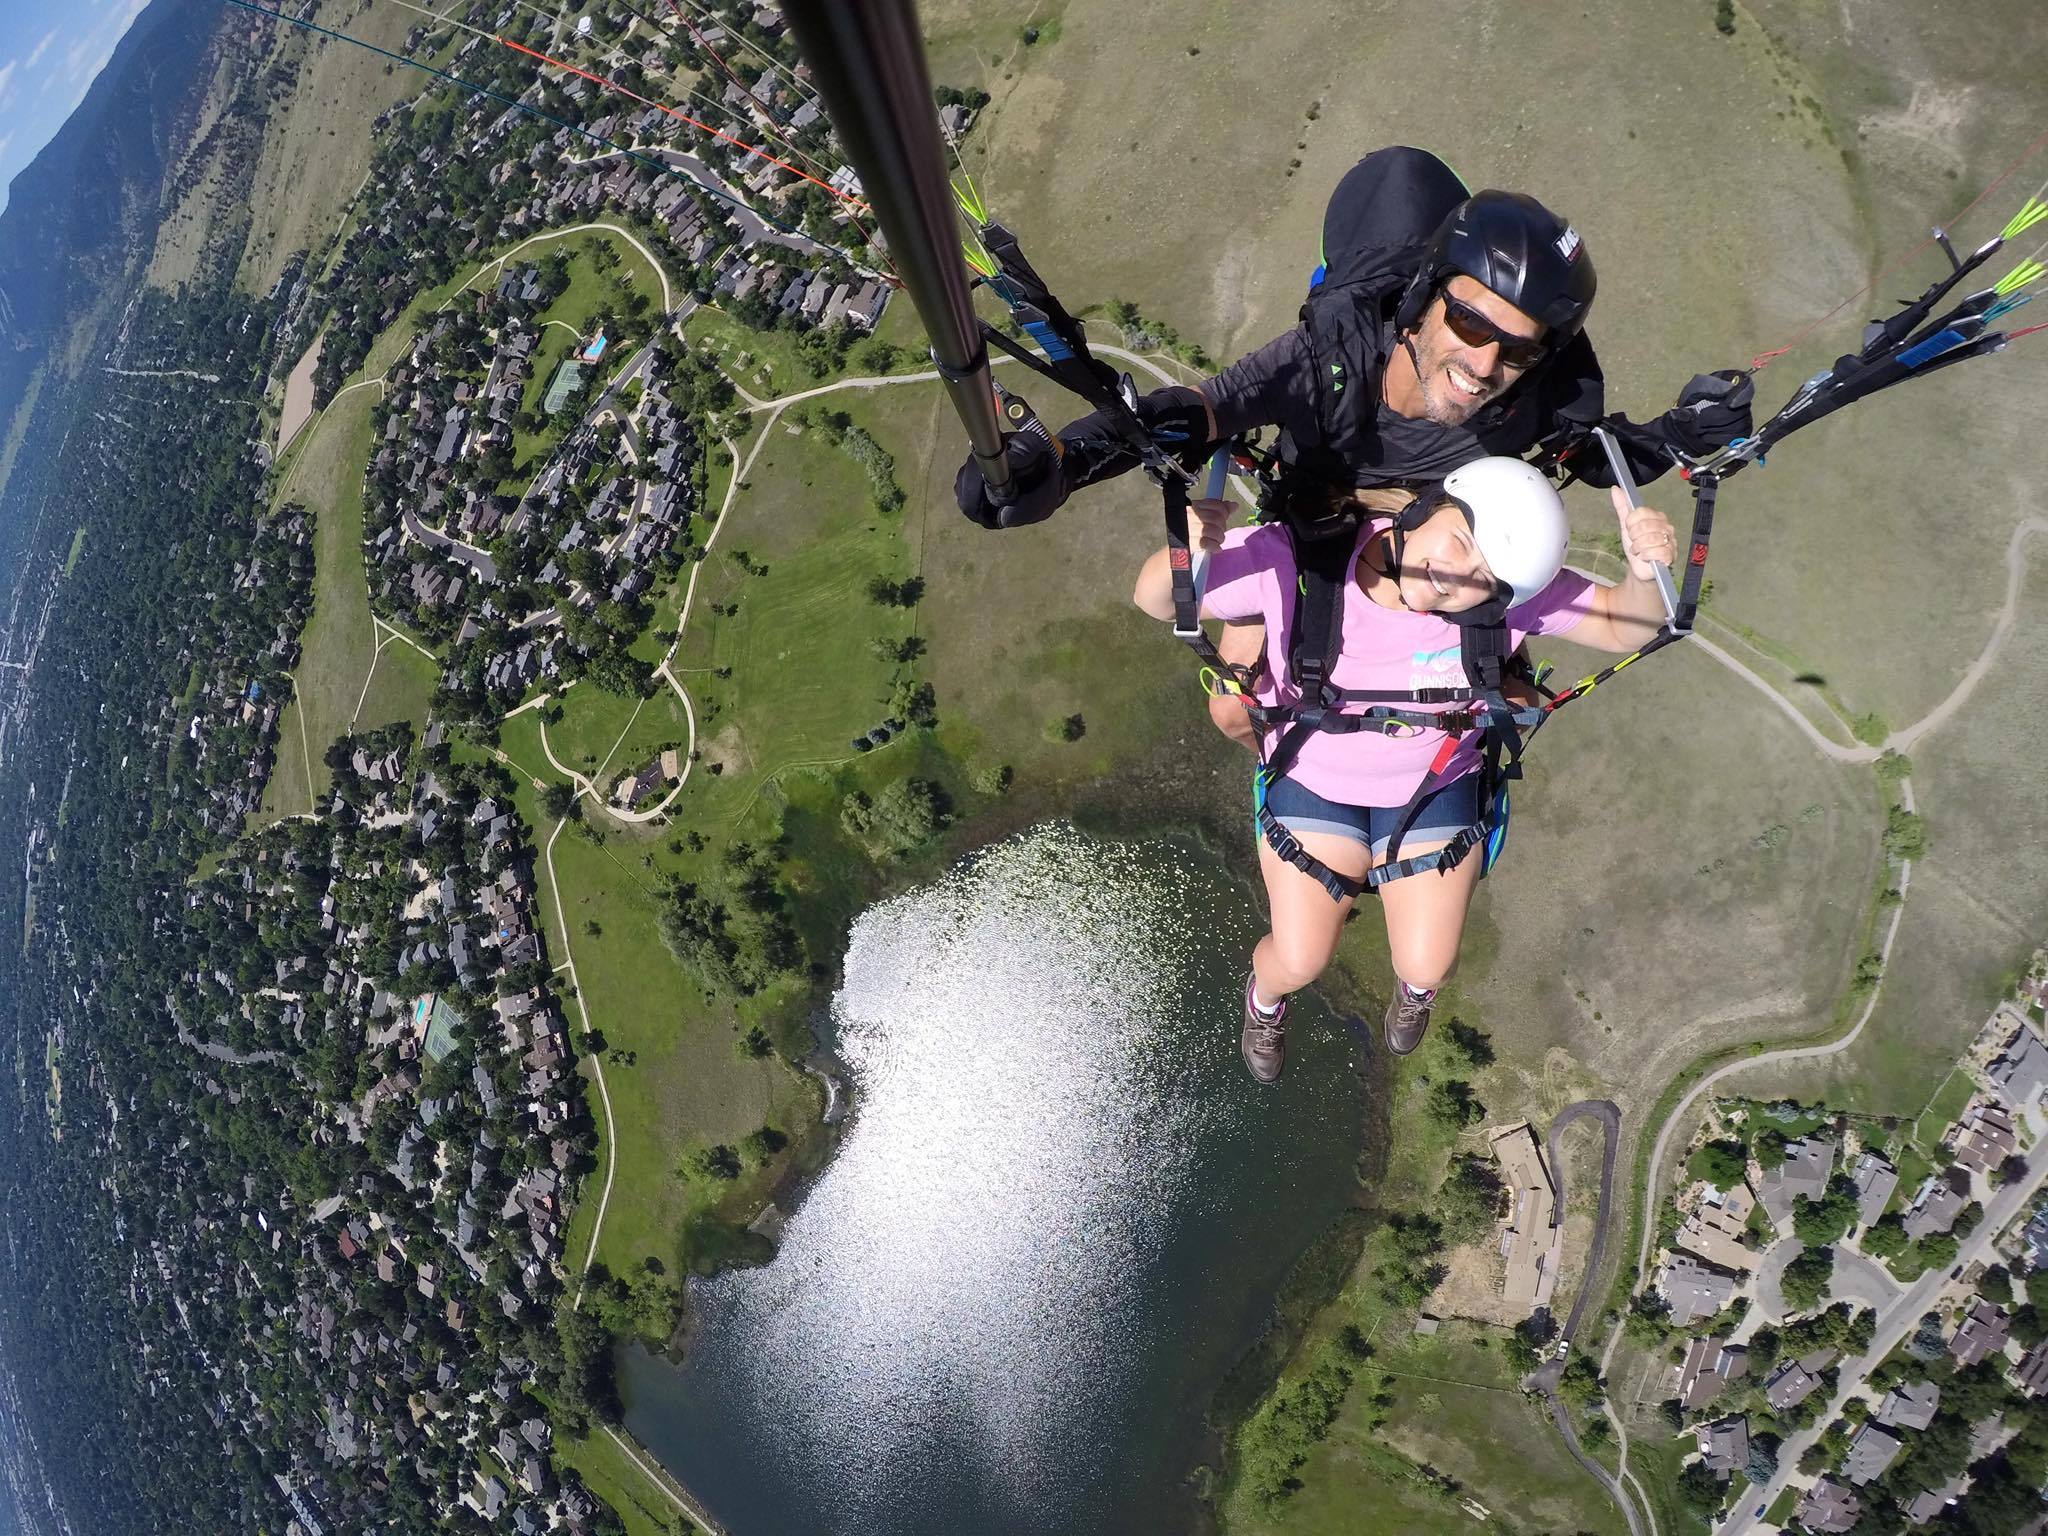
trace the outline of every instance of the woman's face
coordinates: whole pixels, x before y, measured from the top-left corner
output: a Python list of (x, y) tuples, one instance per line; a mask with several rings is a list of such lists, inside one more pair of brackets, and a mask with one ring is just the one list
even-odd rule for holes
[(1437, 507), (1421, 526), (1405, 536), (1398, 579), (1402, 604), (1413, 612), (1448, 614), (1465, 612), (1489, 600), (1496, 591), (1495, 579), (1479, 551), (1463, 511), (1448, 500)]

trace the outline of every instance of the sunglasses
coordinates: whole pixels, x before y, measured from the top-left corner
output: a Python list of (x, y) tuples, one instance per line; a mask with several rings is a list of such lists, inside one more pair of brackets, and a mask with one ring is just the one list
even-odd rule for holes
[(1511, 368), (1526, 370), (1542, 360), (1548, 352), (1547, 344), (1539, 339), (1503, 331), (1481, 312), (1446, 292), (1441, 295), (1446, 326), (1464, 344), (1475, 347), (1498, 344), (1501, 364)]

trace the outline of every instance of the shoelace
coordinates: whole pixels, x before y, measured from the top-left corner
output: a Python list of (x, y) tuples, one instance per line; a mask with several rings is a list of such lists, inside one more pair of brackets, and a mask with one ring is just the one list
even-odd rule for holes
[(1252, 1020), (1252, 1045), (1255, 1050), (1269, 1050), (1284, 1044), (1287, 1004), (1283, 1001), (1279, 1008), (1269, 1015), (1256, 1004), (1255, 1000), (1248, 999), (1249, 1013)]
[(1434, 994), (1427, 997), (1414, 997), (1404, 989), (1400, 992), (1396, 1020), (1397, 1027), (1407, 1028), (1426, 1022), (1430, 1015), (1434, 1000)]

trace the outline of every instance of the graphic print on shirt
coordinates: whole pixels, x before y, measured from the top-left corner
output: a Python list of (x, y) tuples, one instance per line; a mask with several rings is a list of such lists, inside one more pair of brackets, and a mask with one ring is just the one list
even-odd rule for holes
[(1425, 688), (1462, 686), (1466, 682), (1462, 666), (1462, 646), (1455, 644), (1447, 648), (1433, 651), (1416, 650), (1411, 657), (1410, 688), (1419, 690)]

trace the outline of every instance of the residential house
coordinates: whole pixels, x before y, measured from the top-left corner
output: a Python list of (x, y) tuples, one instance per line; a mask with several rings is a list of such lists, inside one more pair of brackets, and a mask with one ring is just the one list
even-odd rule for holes
[(1704, 1464), (1724, 1482), (1747, 1467), (1750, 1453), (1749, 1437), (1745, 1418), (1739, 1415), (1711, 1423), (1703, 1423), (1696, 1427), (1696, 1443)]
[(2024, 1106), (2034, 1101), (2048, 1083), (2048, 1049), (2032, 1028), (2022, 1024), (1985, 1072), (1989, 1080), (2012, 1105)]
[(1886, 1393), (1873, 1417), (1877, 1423), (1894, 1428), (1926, 1429), (1935, 1416), (1941, 1395), (1939, 1386), (1930, 1380), (1900, 1385)]
[(2048, 1395), (2048, 1342), (2037, 1346), (2023, 1358), (2016, 1373), (2020, 1386), (2030, 1396)]
[(2011, 1114), (2006, 1107), (1994, 1101), (1982, 1101), (1972, 1105), (1944, 1138), (1953, 1149), (1955, 1164), (1989, 1180), (2004, 1161), (2018, 1151), (2018, 1142)]
[(1858, 1160), (1853, 1175), (1857, 1190), (1859, 1221), (1865, 1225), (1873, 1224), (1883, 1214), (1898, 1184), (1898, 1171), (1887, 1159), (1875, 1152), (1866, 1150)]
[(1746, 1274), (1758, 1261), (1759, 1254), (1743, 1242), (1749, 1217), (1756, 1202), (1745, 1184), (1738, 1184), (1726, 1192), (1704, 1184), (1696, 1204), (1677, 1234), (1676, 1245), (1723, 1269)]
[(1727, 1383), (1746, 1376), (1748, 1368), (1747, 1350), (1718, 1338), (1708, 1337), (1691, 1340), (1678, 1374), (1675, 1393), (1685, 1411), (1697, 1410), (1712, 1400)]
[(1971, 1366), (1992, 1355), (2002, 1353), (2010, 1337), (2010, 1319), (2004, 1310), (1979, 1297), (1974, 1302), (1950, 1343), (1950, 1351), (1960, 1366)]
[(1952, 1229), (1957, 1218), (1969, 1203), (1967, 1175), (1951, 1168), (1930, 1175), (1904, 1217), (1904, 1227), (1909, 1236), (1917, 1240), (1934, 1233), (1946, 1233)]
[(1803, 1361), (1787, 1361), (1778, 1366), (1765, 1380), (1764, 1387), (1766, 1401), (1773, 1411), (1781, 1414), (1801, 1403), (1822, 1384), (1818, 1371), (1809, 1371)]
[(1962, 1476), (1958, 1475), (1935, 1489), (1922, 1491), (1905, 1505), (1905, 1517), (1910, 1524), (1919, 1525), (1931, 1522), (1946, 1508), (1954, 1503), (1962, 1491), (1964, 1484)]
[(1682, 1327), (1716, 1314), (1729, 1304), (1740, 1281), (1738, 1276), (1718, 1270), (1699, 1261), (1689, 1254), (1679, 1253), (1670, 1258), (1659, 1280), (1659, 1288), (1670, 1306), (1672, 1324)]
[(1774, 1225), (1782, 1228), (1790, 1221), (1799, 1198), (1818, 1200), (1824, 1195), (1833, 1164), (1836, 1147), (1832, 1140), (1818, 1135), (1810, 1135), (1788, 1145), (1784, 1163), (1763, 1173), (1759, 1185), (1759, 1198)]
[(1860, 1487), (1881, 1475), (1902, 1448), (1902, 1441), (1879, 1426), (1866, 1422), (1853, 1437), (1841, 1470), (1843, 1475), (1852, 1486)]
[(1862, 1506), (1853, 1491), (1825, 1476), (1808, 1490), (1795, 1509), (1793, 1519), (1808, 1531), (1815, 1533), (1844, 1533), (1850, 1531), (1862, 1517)]

